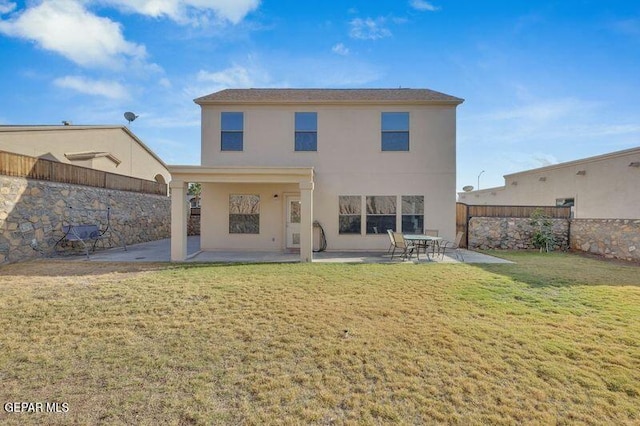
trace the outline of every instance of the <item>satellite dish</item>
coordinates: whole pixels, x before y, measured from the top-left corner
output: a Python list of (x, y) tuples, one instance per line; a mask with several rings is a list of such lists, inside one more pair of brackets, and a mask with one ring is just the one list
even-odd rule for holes
[(137, 115), (132, 112), (128, 111), (124, 113), (125, 120), (126, 119), (129, 123), (129, 124), (137, 118), (138, 118), (138, 115)]
[(467, 185), (462, 188), (464, 192), (468, 192), (473, 191), (474, 187), (470, 185)]

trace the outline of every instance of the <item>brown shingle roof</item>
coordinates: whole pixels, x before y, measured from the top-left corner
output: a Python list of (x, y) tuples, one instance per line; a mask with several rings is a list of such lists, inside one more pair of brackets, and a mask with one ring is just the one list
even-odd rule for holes
[(372, 102), (383, 103), (433, 103), (458, 105), (464, 101), (463, 99), (427, 89), (226, 89), (198, 98), (193, 101), (198, 104), (223, 103), (343, 103), (368, 103)]

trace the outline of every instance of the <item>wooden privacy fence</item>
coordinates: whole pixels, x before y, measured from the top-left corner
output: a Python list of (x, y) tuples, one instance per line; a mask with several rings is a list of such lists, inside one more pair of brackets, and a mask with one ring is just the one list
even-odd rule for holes
[(167, 185), (156, 182), (102, 171), (79, 166), (12, 153), (0, 151), (0, 174), (4, 175), (71, 184), (82, 185), (101, 188), (161, 195), (167, 195)]
[(462, 203), (456, 203), (456, 232), (461, 231), (465, 233), (461, 246), (467, 247), (468, 243), (468, 226), (469, 220), (473, 217), (490, 217), (513, 218), (529, 218), (534, 211), (539, 210), (545, 215), (554, 218), (563, 218), (570, 219), (571, 215), (571, 207), (541, 206), (513, 206), (491, 205), (469, 205)]

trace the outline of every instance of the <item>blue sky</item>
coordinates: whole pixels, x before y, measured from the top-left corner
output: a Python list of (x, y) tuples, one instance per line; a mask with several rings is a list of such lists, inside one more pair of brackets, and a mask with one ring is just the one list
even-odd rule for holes
[(353, 0), (72, 0), (22, 1), (0, 0), (0, 124), (60, 124), (63, 119), (76, 124), (126, 124), (122, 113), (133, 110), (138, 116), (131, 129), (168, 164), (200, 164), (200, 111), (192, 99), (228, 87), (429, 88), (466, 99), (458, 109), (458, 187), (477, 184), (477, 176), (483, 169), (480, 188), (503, 185), (503, 174), (638, 146), (640, 137), (640, 1), (599, 1)]

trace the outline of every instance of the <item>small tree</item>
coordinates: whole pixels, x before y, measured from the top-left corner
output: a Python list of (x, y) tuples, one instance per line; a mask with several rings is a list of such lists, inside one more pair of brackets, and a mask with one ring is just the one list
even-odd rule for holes
[(555, 239), (552, 228), (553, 223), (550, 217), (544, 214), (543, 210), (541, 208), (537, 208), (532, 213), (530, 217), (530, 225), (533, 227), (532, 240), (534, 247), (539, 248), (540, 252), (548, 252), (552, 250), (555, 243)]
[(201, 192), (201, 184), (199, 183), (189, 183), (188, 188), (188, 194), (191, 195), (195, 195), (200, 196)]

